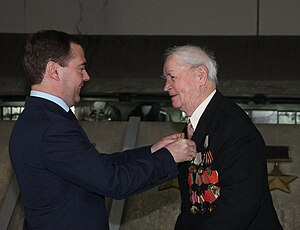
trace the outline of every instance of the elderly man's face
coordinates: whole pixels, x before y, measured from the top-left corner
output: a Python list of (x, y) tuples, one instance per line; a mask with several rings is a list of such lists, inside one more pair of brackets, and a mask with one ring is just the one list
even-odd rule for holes
[(178, 60), (173, 56), (169, 56), (166, 60), (163, 69), (163, 75), (165, 80), (164, 91), (170, 95), (173, 107), (181, 110), (187, 113), (188, 116), (190, 116), (198, 105), (200, 103), (196, 100), (201, 92), (199, 92), (199, 82), (197, 79), (197, 71), (189, 66), (183, 63)]

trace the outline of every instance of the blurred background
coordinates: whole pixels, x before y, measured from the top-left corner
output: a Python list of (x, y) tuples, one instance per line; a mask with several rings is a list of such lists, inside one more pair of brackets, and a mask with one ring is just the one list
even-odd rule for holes
[[(298, 177), (300, 173), (300, 146), (299, 142), (300, 120), (300, 1), (294, 0), (160, 0), (147, 1), (143, 0), (120, 1), (112, 0), (30, 0), (0, 0), (0, 209), (0, 225), (7, 229), (21, 229), (23, 213), (21, 198), (15, 185), (14, 174), (9, 161), (7, 144), (12, 126), (24, 107), (24, 100), (29, 91), (22, 67), (23, 48), (26, 35), (44, 29), (61, 30), (80, 37), (85, 45), (88, 72), (92, 78), (82, 90), (82, 101), (73, 108), (78, 118), (93, 142), (100, 151), (110, 152), (123, 150), (128, 140), (128, 132), (133, 124), (140, 128), (129, 134), (134, 138), (134, 146), (150, 144), (164, 135), (175, 132), (180, 132), (186, 120), (185, 114), (171, 108), (169, 97), (162, 90), (163, 82), (160, 78), (162, 71), (162, 56), (166, 49), (174, 45), (195, 44), (210, 50), (215, 54), (218, 65), (219, 90), (243, 108), (262, 133), (270, 152), (268, 153), (269, 183), (275, 206), (284, 229), (300, 229), (300, 223), (300, 183)], [(107, 206), (110, 211), (112, 227), (123, 229), (173, 229), (180, 205), (179, 191), (172, 182), (161, 189), (157, 188), (127, 199), (121, 204), (107, 198)], [(132, 116), (139, 117), (139, 121), (129, 122)], [(122, 211), (120, 215), (115, 213), (116, 207)]]

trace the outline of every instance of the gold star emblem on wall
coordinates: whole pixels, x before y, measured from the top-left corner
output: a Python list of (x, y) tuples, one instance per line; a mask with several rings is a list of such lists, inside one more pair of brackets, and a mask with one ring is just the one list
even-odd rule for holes
[(288, 193), (290, 193), (289, 187), (288, 184), (297, 178), (297, 176), (289, 175), (285, 175), (280, 171), (279, 166), (279, 162), (275, 162), (274, 168), (273, 170), (268, 176), (269, 189), (272, 190), (278, 189)]

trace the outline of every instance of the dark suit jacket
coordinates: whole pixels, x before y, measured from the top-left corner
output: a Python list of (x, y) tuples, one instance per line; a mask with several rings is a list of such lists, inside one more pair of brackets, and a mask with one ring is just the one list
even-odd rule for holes
[(181, 163), (178, 165), (179, 173), (179, 180), (182, 202), (182, 211), (178, 218), (176, 225), (176, 229), (196, 230), (206, 229), (212, 229), (217, 230), (221, 229), (236, 230), (250, 229), (265, 230), (273, 230), (282, 229), (274, 209), (268, 186), (267, 175), (267, 170), (265, 156), (265, 145), (262, 136), (242, 109), (223, 96), (218, 90), (208, 105), (205, 111), (200, 119), (192, 138), (196, 143), (198, 151), (204, 151), (204, 140), (206, 135), (209, 135), (209, 144), (208, 149), (213, 153), (214, 161), (212, 168), (218, 171), (221, 190), (219, 198), (215, 201), (216, 207), (211, 213), (199, 214), (191, 214), (189, 210), (191, 206), (189, 199), (189, 189), (187, 181), (189, 162)]
[(151, 154), (150, 146), (126, 151), (121, 153), (107, 154), (99, 153), (90, 142), (84, 130), (76, 123), (70, 119), (68, 114), (61, 107), (50, 101), (35, 97), (27, 97), (24, 111), (20, 116), (13, 129), (10, 141), (10, 156), (17, 178), (21, 192), (25, 209), (24, 229), (58, 230), (63, 229), (79, 230), (108, 229), (108, 217), (105, 205), (105, 195), (117, 199), (122, 199), (130, 195), (138, 193), (156, 186), (161, 183), (177, 176), (177, 167), (172, 156), (165, 147), (154, 154)]

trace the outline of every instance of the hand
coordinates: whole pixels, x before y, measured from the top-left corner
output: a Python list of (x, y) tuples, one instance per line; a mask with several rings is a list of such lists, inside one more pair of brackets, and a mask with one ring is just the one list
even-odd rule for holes
[(191, 161), (196, 155), (196, 145), (194, 141), (187, 139), (179, 139), (167, 145), (166, 148), (169, 150), (173, 157), (175, 162), (177, 163), (185, 161)]
[(181, 133), (177, 133), (172, 135), (171, 135), (163, 138), (151, 146), (151, 153), (153, 153), (164, 147), (165, 147), (169, 144), (179, 139), (180, 137), (181, 139)]

